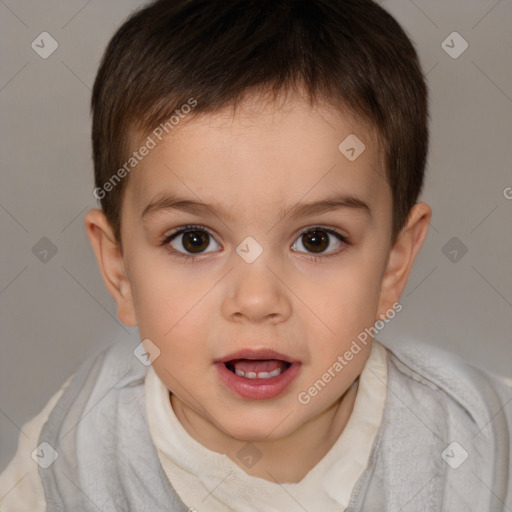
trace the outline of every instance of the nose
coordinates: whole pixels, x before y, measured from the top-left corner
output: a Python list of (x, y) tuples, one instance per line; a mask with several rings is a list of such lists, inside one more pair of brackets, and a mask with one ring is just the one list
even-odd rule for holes
[(261, 322), (278, 323), (285, 321), (290, 317), (292, 308), (290, 297), (291, 293), (282, 276), (277, 273), (275, 261), (273, 265), (263, 254), (252, 263), (248, 263), (236, 255), (233, 271), (229, 273), (229, 280), (222, 306), (222, 313), (227, 320), (239, 322), (263, 323)]

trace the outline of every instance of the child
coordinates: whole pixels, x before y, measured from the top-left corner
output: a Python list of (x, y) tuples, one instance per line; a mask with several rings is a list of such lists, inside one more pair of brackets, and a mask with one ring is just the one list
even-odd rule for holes
[(375, 336), (401, 310), (400, 297), (428, 229), (432, 210), (419, 202), (428, 146), (427, 89), (413, 45), (395, 20), (371, 0), (159, 0), (133, 14), (111, 39), (96, 79), (92, 98), (95, 195), (102, 205), (86, 215), (86, 228), (107, 287), (116, 302), (120, 320), (139, 329), (141, 345), (114, 344), (86, 361), (64, 384), (39, 415), (24, 427), (16, 456), (0, 479), (1, 511), (346, 511), (512, 511), (512, 391), (500, 380), (430, 346), (414, 343), (393, 351), (383, 346)]

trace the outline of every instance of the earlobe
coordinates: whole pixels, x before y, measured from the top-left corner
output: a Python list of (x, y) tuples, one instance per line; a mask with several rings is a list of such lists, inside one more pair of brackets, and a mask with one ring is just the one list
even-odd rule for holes
[(85, 217), (85, 226), (91, 244), (95, 254), (98, 265), (107, 288), (116, 303), (119, 319), (125, 324), (129, 326), (137, 326), (131, 284), (126, 271), (121, 250), (115, 239), (112, 229), (103, 211), (99, 209), (93, 209), (88, 211)]
[(413, 264), (420, 249), (427, 235), (431, 216), (431, 208), (425, 203), (417, 203), (410, 212), (406, 226), (402, 230), (390, 251), (384, 275), (382, 281), (378, 312), (382, 314), (398, 301), (407, 283)]

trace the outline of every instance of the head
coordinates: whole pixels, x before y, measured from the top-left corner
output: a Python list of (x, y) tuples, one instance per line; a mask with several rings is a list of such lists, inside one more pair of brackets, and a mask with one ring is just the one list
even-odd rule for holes
[[(152, 364), (178, 405), (192, 417), (237, 439), (258, 440), (283, 437), (332, 409), (363, 369), (371, 344), (364, 345), (345, 368), (306, 406), (297, 399), (345, 353), (359, 334), (394, 309), (406, 284), (411, 267), (427, 233), (431, 210), (417, 199), (421, 191), (428, 145), (427, 90), (414, 47), (394, 18), (370, 0), (227, 0), (157, 1), (129, 17), (108, 45), (94, 86), (92, 102), (95, 196), (101, 200), (101, 210), (90, 211), (85, 223), (105, 281), (117, 305), (121, 321), (139, 328), (141, 339), (150, 339), (161, 352)], [(245, 397), (229, 388), (218, 375), (225, 359), (242, 350), (279, 352), (298, 371), (289, 385), (275, 397)]]

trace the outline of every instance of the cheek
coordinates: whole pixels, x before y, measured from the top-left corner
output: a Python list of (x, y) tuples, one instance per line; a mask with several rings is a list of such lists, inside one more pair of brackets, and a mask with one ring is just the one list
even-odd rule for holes
[[(314, 304), (313, 308), (324, 325), (322, 329), (323, 337), (327, 334), (330, 339), (347, 340), (355, 336), (366, 327), (373, 325), (379, 301), (380, 279), (380, 268), (377, 261), (365, 260), (354, 257), (354, 261), (339, 272), (331, 272), (329, 279), (325, 281), (324, 286), (314, 287), (313, 297), (309, 286), (310, 298)], [(307, 286), (302, 291), (302, 296), (307, 297)]]
[(165, 255), (147, 255), (141, 254), (136, 256), (130, 264), (131, 278), (134, 282), (133, 291), (134, 306), (136, 311), (140, 333), (143, 337), (164, 341), (172, 337), (186, 325), (189, 330), (198, 323), (190, 323), (190, 318), (198, 314), (202, 307), (201, 300), (207, 293), (211, 285), (206, 276), (200, 276), (185, 265), (180, 265), (170, 262)]

